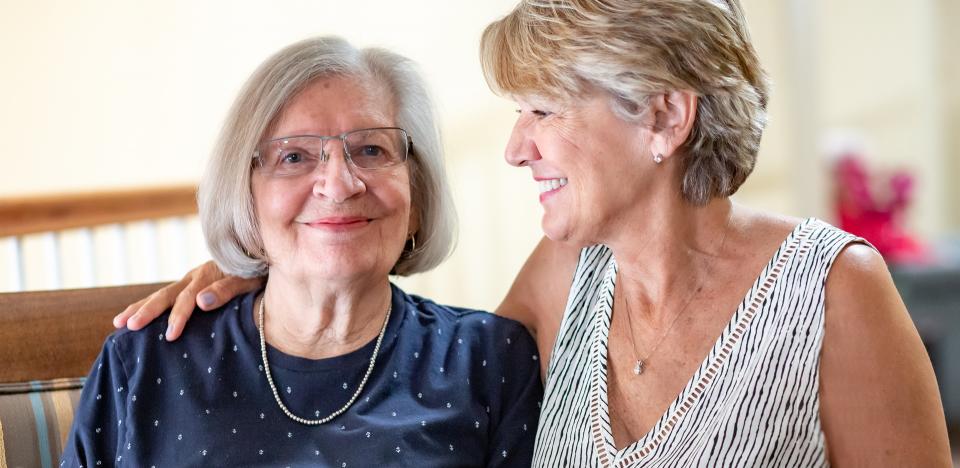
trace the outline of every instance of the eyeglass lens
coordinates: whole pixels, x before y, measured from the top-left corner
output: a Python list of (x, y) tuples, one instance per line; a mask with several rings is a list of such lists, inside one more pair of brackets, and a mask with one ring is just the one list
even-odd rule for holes
[(261, 168), (272, 175), (282, 177), (301, 175), (312, 171), (329, 156), (332, 147), (326, 145), (337, 144), (329, 140), (341, 140), (347, 157), (356, 167), (366, 169), (378, 169), (403, 163), (407, 159), (408, 143), (406, 133), (400, 128), (380, 128), (351, 131), (341, 136), (324, 137), (314, 136), (298, 136), (275, 139), (262, 145), (258, 154)]

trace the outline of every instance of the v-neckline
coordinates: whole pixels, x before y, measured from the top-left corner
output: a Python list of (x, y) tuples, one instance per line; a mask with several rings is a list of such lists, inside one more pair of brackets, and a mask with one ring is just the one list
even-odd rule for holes
[(796, 226), (781, 243), (771, 258), (760, 272), (710, 350), (678, 395), (654, 424), (641, 438), (617, 450), (613, 438), (608, 405), (608, 337), (611, 324), (614, 293), (617, 271), (616, 259), (612, 257), (604, 274), (597, 301), (591, 316), (593, 323), (590, 350), (590, 364), (591, 372), (589, 396), (589, 411), (590, 433), (600, 466), (625, 467), (651, 454), (663, 441), (712, 384), (719, 371), (724, 365), (733, 349), (743, 336), (777, 280), (785, 265), (812, 230), (815, 219), (809, 218)]

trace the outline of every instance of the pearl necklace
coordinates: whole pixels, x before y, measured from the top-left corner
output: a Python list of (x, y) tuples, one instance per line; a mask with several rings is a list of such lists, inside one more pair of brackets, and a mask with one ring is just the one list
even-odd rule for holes
[(384, 322), (376, 342), (375, 348), (372, 354), (368, 368), (357, 389), (345, 405), (324, 418), (312, 420), (300, 417), (292, 413), (284, 404), (273, 380), (268, 362), (264, 328), (264, 297), (261, 297), (258, 316), (261, 354), (264, 366), (264, 372), (273, 395), (281, 410), (292, 420), (305, 425), (319, 425), (327, 423), (343, 413), (354, 403), (362, 391), (372, 372), (389, 320), (392, 308), (392, 301), (388, 308)]

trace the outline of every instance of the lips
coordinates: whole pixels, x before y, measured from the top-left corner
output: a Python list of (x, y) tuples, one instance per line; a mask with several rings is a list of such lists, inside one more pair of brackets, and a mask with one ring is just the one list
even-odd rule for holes
[(304, 222), (302, 224), (315, 228), (337, 231), (346, 230), (362, 227), (367, 225), (371, 220), (370, 218), (355, 216), (339, 216), (335, 217), (323, 217)]
[(568, 183), (568, 179), (565, 177), (550, 178), (544, 177), (534, 177), (534, 178), (538, 185), (539, 191), (539, 199), (542, 204), (548, 198), (554, 195)]

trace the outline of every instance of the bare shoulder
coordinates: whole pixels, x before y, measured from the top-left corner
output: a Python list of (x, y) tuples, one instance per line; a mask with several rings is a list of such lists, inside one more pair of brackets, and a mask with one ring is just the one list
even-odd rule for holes
[(847, 245), (838, 255), (831, 269), (828, 282), (828, 292), (831, 288), (835, 294), (839, 293), (840, 297), (847, 296), (846, 292), (851, 282), (866, 281), (871, 280), (893, 286), (885, 261), (877, 251), (866, 244), (857, 242)]
[[(826, 285), (827, 323), (877, 327), (877, 331), (891, 332), (896, 331), (917, 335), (916, 330), (897, 291), (885, 262), (881, 255), (874, 249), (865, 244), (857, 242), (847, 245), (838, 255), (830, 269)], [(870, 322), (869, 324), (859, 324), (863, 321)], [(891, 326), (897, 327), (892, 329), (885, 328)]]
[(767, 254), (772, 249), (776, 249), (783, 241), (803, 220), (799, 218), (753, 209), (738, 204), (734, 204), (730, 223), (732, 228), (728, 245), (740, 246), (741, 250), (756, 253), (762, 256)]
[(531, 332), (537, 340), (541, 355), (551, 348), (561, 320), (568, 291), (579, 256), (580, 248), (550, 240), (544, 237), (536, 247), (519, 272), (508, 293), (496, 311), (497, 314), (519, 321)]
[(826, 286), (824, 336), (820, 368), (821, 417), (831, 463), (838, 466), (950, 466), (951, 462), (944, 415), (932, 366), (916, 329), (895, 287), (882, 257), (872, 247), (853, 242), (844, 248), (835, 260), (828, 275)]
[(767, 211), (758, 210), (734, 204), (734, 217), (744, 220), (743, 223), (754, 229), (758, 230), (761, 234), (766, 233), (772, 235), (784, 235), (789, 233), (795, 229), (804, 220), (800, 218)]

